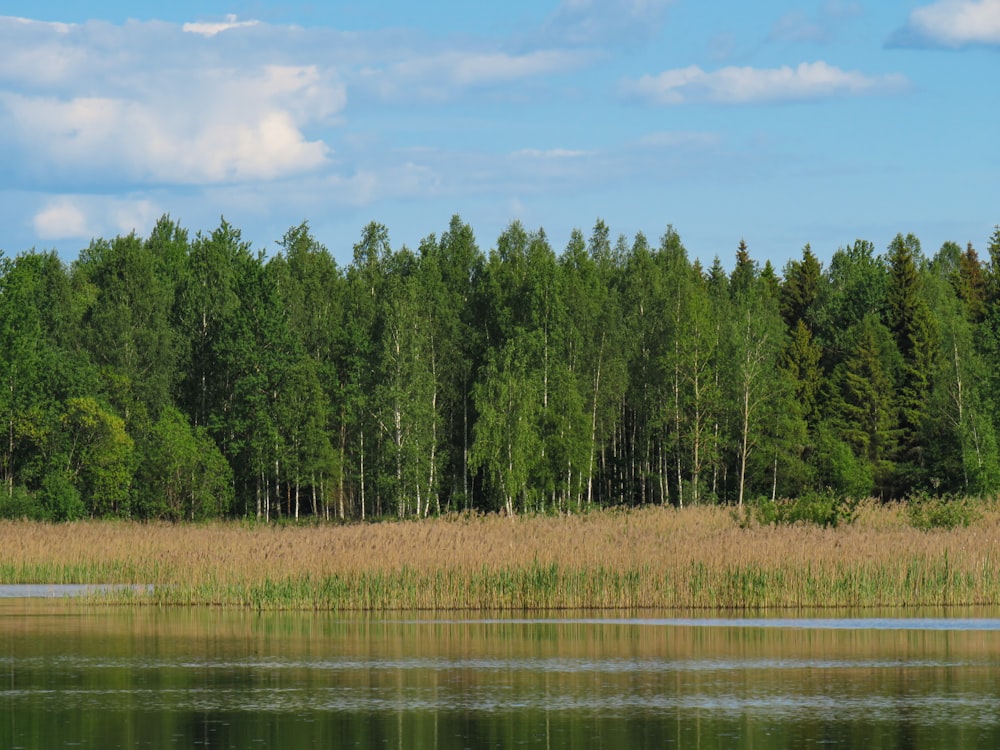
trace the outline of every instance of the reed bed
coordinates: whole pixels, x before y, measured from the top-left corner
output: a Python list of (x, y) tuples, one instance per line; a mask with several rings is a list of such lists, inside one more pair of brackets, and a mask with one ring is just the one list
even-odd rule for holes
[(902, 507), (866, 505), (852, 524), (830, 529), (808, 526), (747, 526), (725, 508), (649, 508), (558, 517), (456, 516), (418, 521), (347, 525), (255, 525), (236, 522), (189, 525), (89, 522), (55, 525), (26, 522), (0, 522), (0, 583), (153, 583), (153, 593), (127, 592), (103, 596), (114, 603), (208, 605), (262, 609), (368, 610), (432, 609), (437, 610), (633, 609), (656, 608), (764, 610), (778, 608), (1000, 605), (1000, 508), (986, 504), (971, 526), (944, 531), (919, 531), (910, 527)]

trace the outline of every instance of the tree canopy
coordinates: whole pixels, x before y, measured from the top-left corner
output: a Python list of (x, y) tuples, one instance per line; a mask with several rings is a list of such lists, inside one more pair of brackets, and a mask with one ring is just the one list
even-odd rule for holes
[(70, 264), (53, 253), (30, 251), (0, 261), (0, 413), (2, 417), (0, 514), (58, 520), (92, 516), (191, 519), (225, 516), (350, 518), (423, 516), (450, 511), (561, 511), (615, 505), (733, 503), (829, 489), (847, 497), (900, 498), (917, 492), (988, 495), (1000, 489), (999, 414), (994, 394), (1000, 384), (1000, 228), (988, 241), (988, 261), (952, 242), (927, 258), (914, 235), (898, 234), (882, 253), (864, 240), (835, 250), (826, 269), (808, 244), (780, 273), (742, 238), (734, 241), (731, 274), (718, 257), (706, 270), (669, 226), (654, 245), (643, 235), (614, 238), (602, 220), (557, 251), (544, 231), (511, 223), (487, 252), (459, 216), (414, 249), (392, 246), (388, 227), (374, 222), (363, 228), (344, 268), (303, 223), (289, 230), (270, 253), (255, 250), (225, 219), (211, 232), (193, 234), (165, 215), (146, 239), (133, 234), (94, 241)]

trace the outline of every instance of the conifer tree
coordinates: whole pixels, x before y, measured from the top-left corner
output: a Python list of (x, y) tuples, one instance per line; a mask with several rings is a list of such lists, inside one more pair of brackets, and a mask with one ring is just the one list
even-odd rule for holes
[[(895, 362), (899, 357), (890, 333), (874, 313), (870, 313), (848, 332), (849, 349), (847, 357), (836, 369), (833, 375), (827, 409), (839, 434), (852, 448), (854, 455), (866, 463), (866, 476), (871, 477), (872, 485), (867, 489), (882, 498), (890, 498), (895, 488), (896, 465), (894, 461), (900, 432), (896, 400), (891, 373), (896, 367)], [(857, 480), (853, 478), (854, 491), (858, 491)]]
[(784, 270), (784, 278), (779, 295), (781, 315), (789, 329), (794, 329), (799, 321), (804, 322), (811, 331), (814, 325), (814, 309), (819, 295), (822, 276), (822, 267), (808, 243), (802, 250), (802, 259), (789, 261)]
[(888, 258), (890, 274), (887, 292), (889, 324), (902, 360), (902, 369), (898, 386), (900, 470), (905, 487), (922, 485), (926, 475), (925, 453), (928, 443), (925, 431), (930, 417), (929, 403), (938, 352), (938, 330), (929, 306), (919, 265), (922, 260), (919, 242), (913, 235), (897, 235), (889, 247)]

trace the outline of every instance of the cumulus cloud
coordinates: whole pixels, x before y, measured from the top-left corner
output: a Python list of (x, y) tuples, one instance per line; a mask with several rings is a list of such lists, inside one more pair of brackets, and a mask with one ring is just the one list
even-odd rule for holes
[[(565, 0), (546, 28), (512, 38), (437, 37), (417, 30), (397, 29), (350, 33), (328, 28), (280, 26), (234, 19), (184, 25), (153, 21), (54, 24), (0, 17), (0, 192), (17, 193), (23, 202), (14, 214), (35, 232), (33, 239), (73, 241), (134, 231), (146, 233), (164, 209), (203, 226), (223, 213), (231, 220), (259, 222), (289, 215), (347, 215), (379, 203), (568, 191), (627, 175), (694, 173), (714, 149), (711, 135), (659, 132), (642, 141), (590, 149), (590, 143), (522, 142), (520, 133), (507, 140), (476, 131), (481, 114), (467, 109), (468, 129), (428, 107), (411, 136), (395, 123), (385, 128), (385, 107), (407, 106), (407, 116), (420, 104), (480, 99), (521, 102), (554, 92), (555, 83), (581, 85), (568, 77), (607, 56), (599, 47), (618, 36), (660, 27), (670, 3), (663, 0)], [(422, 131), (439, 125), (444, 135)]]
[[(99, 24), (71, 26), (0, 19), (0, 42), (7, 42), (0, 66), (0, 119), (5, 145), (23, 154), (21, 171), (43, 181), (73, 180), (74, 175), (88, 173), (119, 182), (204, 184), (223, 181), (268, 180), (317, 168), (328, 162), (331, 146), (306, 134), (309, 128), (333, 122), (346, 103), (346, 85), (330, 71), (317, 65), (271, 64), (247, 57), (240, 63), (221, 63), (214, 35), (198, 32), (192, 44), (183, 40), (192, 36), (169, 24), (129, 22), (138, 29)], [(143, 54), (129, 34), (139, 35), (151, 48), (170, 47), (173, 41), (182, 49)], [(13, 32), (26, 29), (27, 40)]]
[(96, 236), (125, 235), (134, 231), (140, 234), (146, 234), (151, 230), (157, 219), (165, 212), (154, 202), (147, 198), (125, 198), (94, 195), (64, 195), (50, 198), (37, 210), (32, 219), (36, 235), (42, 240), (60, 240), (73, 239), (86, 241)]
[(870, 76), (859, 72), (847, 71), (821, 61), (812, 63), (802, 63), (795, 68), (787, 66), (769, 69), (730, 66), (710, 73), (697, 66), (668, 70), (656, 75), (646, 75), (638, 79), (625, 81), (621, 87), (622, 93), (628, 97), (660, 105), (674, 105), (692, 103), (747, 104), (810, 100), (836, 97), (896, 93), (906, 89), (908, 82), (902, 75)]
[(33, 223), (35, 232), (39, 238), (46, 240), (52, 240), (82, 238), (92, 235), (92, 231), (82, 208), (70, 199), (60, 198), (49, 203), (33, 217)]
[(889, 46), (939, 46), (955, 48), (972, 45), (1000, 45), (1000, 0), (941, 0), (918, 8), (912, 12), (906, 25), (894, 33), (888, 42)]

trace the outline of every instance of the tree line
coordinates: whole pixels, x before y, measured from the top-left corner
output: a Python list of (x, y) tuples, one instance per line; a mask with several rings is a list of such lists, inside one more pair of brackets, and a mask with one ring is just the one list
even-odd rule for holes
[(641, 234), (613, 239), (601, 220), (588, 235), (576, 230), (558, 253), (544, 232), (511, 223), (484, 254), (470, 227), (456, 216), (442, 235), (425, 238), (416, 250), (392, 248), (387, 227), (373, 222), (363, 229), (349, 265), (341, 268), (304, 223), (287, 231), (273, 254), (256, 251), (230, 223), (194, 236), (166, 215), (145, 239), (134, 234), (94, 241), (68, 266), (52, 251), (0, 258), (1, 515), (61, 520), (90, 516), (191, 519), (225, 516), (321, 518), (418, 517), (450, 511), (564, 511), (615, 505), (733, 503), (827, 491), (846, 497), (902, 498), (914, 493), (988, 495), (1000, 488), (999, 412), (994, 401), (1000, 381), (1000, 227), (989, 240), (989, 259), (949, 242), (928, 258), (913, 235), (897, 235), (882, 254), (866, 240), (836, 250), (825, 269), (808, 245), (780, 271), (755, 261), (741, 240), (729, 274), (718, 258), (707, 268), (691, 258), (673, 227), (654, 244)]

